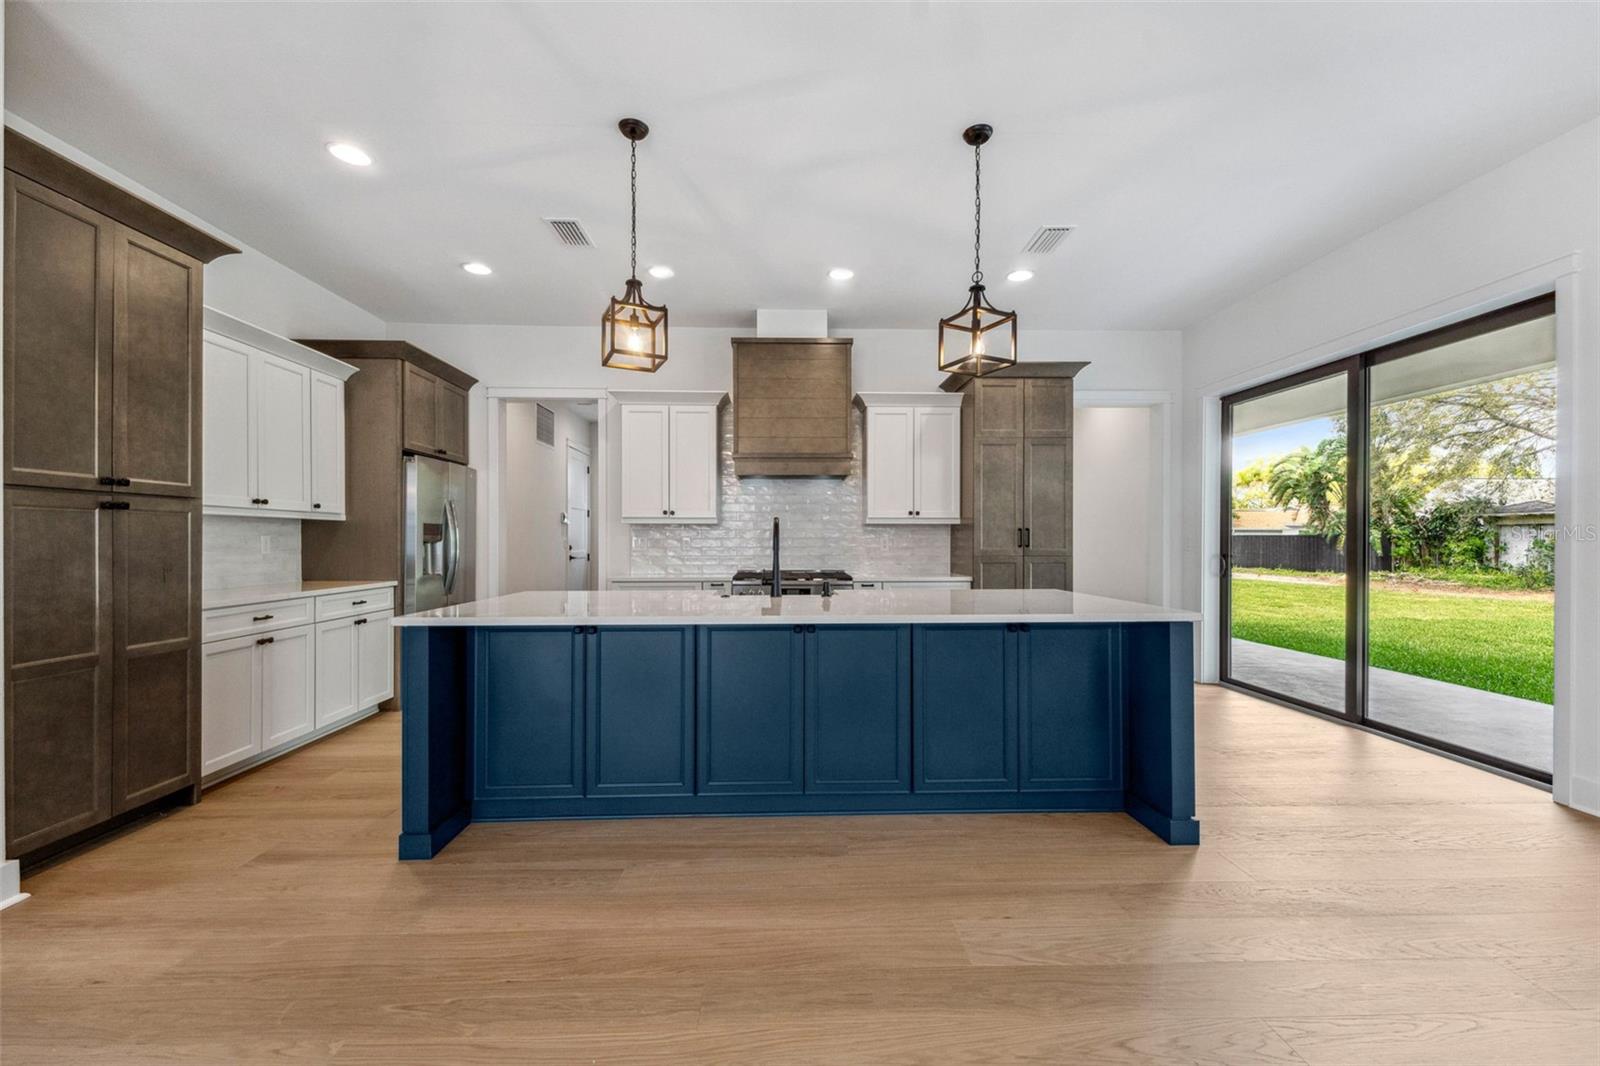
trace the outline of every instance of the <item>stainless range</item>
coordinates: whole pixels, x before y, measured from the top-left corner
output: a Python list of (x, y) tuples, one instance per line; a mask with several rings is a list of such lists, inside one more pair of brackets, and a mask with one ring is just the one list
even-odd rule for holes
[[(779, 584), (783, 595), (825, 595), (855, 587), (852, 576), (843, 570), (804, 570), (782, 569)], [(770, 595), (773, 571), (767, 570), (739, 570), (732, 578), (731, 589), (732, 595)]]

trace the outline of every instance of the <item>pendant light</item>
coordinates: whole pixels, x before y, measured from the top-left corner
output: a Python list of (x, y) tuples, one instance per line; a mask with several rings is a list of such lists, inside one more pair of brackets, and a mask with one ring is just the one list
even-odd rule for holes
[(938, 360), (940, 371), (977, 377), (1017, 363), (1017, 317), (1014, 311), (1001, 311), (986, 299), (981, 266), (981, 147), (992, 137), (992, 126), (977, 123), (963, 131), (963, 140), (974, 149), (974, 268), (967, 302), (957, 313), (940, 320)]
[(649, 134), (648, 125), (635, 118), (624, 118), (618, 124), (619, 131), (630, 141), (630, 274), (621, 297), (612, 297), (602, 319), (601, 362), (606, 367), (653, 373), (668, 360), (668, 310), (665, 305), (650, 305), (643, 296), (641, 283), (637, 276), (637, 144)]

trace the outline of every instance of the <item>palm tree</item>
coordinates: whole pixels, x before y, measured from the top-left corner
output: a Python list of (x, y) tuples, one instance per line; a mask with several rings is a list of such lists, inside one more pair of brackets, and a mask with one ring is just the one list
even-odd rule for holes
[(1268, 480), (1268, 492), (1276, 506), (1287, 508), (1304, 507), (1308, 513), (1307, 530), (1335, 542), (1342, 540), (1345, 530), (1344, 502), (1346, 469), (1346, 443), (1343, 435), (1324, 439), (1313, 448), (1302, 447), (1273, 463)]

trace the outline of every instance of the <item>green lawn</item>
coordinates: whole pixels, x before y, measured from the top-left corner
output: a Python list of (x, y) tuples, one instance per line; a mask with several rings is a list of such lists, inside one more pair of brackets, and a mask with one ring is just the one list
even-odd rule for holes
[[(1372, 589), (1369, 613), (1370, 662), (1373, 666), (1553, 704), (1554, 603), (1548, 598), (1479, 596), (1380, 586)], [(1240, 578), (1232, 583), (1233, 635), (1239, 638), (1340, 659), (1344, 653), (1344, 590), (1342, 585)]]

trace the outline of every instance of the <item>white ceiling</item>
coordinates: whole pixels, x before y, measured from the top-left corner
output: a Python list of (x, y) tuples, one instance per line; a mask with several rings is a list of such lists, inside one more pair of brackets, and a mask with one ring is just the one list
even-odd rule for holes
[[(971, 250), (971, 156), (958, 134), (974, 120), (997, 127), (985, 157), (985, 264), (996, 304), (1016, 306), (1029, 328), (1177, 328), (1597, 114), (1597, 6), (1588, 3), (1323, 5), (593, 4), (6, 4), (6, 107), (389, 321), (592, 324), (627, 274), (627, 151), (615, 120), (637, 114), (653, 127), (640, 152), (641, 268), (667, 262), (678, 276), (646, 283), (646, 296), (669, 303), (675, 324), (751, 325), (755, 307), (826, 308), (839, 327), (927, 327), (964, 301)], [(1081, 226), (1050, 257), (1024, 258), (1022, 244), (1045, 222)], [(539, 219), (580, 217), (597, 247), (566, 249)], [(377, 159), (365, 172), (336, 163), (322, 147), (334, 138), (358, 142)], [(473, 279), (458, 268), (468, 258), (491, 263), (494, 276)], [(1026, 285), (1003, 280), (1018, 265), (1038, 271)], [(848, 284), (826, 280), (834, 265), (857, 271)]]

